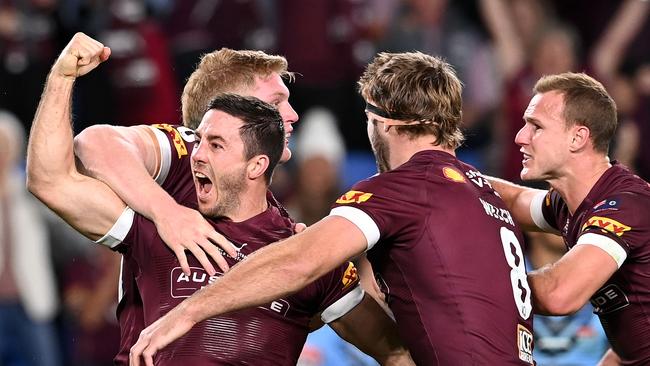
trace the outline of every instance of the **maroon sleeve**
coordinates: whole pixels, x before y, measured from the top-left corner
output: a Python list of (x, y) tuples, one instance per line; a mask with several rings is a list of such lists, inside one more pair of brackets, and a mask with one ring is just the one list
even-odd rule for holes
[(542, 209), (542, 213), (547, 223), (553, 228), (559, 231), (563, 230), (562, 229), (561, 225), (557, 224), (561, 221), (560, 219), (563, 214), (567, 209), (566, 205), (564, 201), (558, 192), (551, 188), (547, 193), (544, 199)]
[(185, 127), (165, 124), (157, 124), (150, 127), (154, 129), (161, 151), (161, 166), (159, 174), (156, 180), (160, 186), (178, 201), (182, 201), (194, 195), (194, 186), (191, 174), (191, 153), (194, 147), (194, 135), (193, 131)]
[(642, 196), (631, 193), (622, 193), (613, 195), (595, 204), (594, 207), (586, 212), (584, 223), (580, 229), (580, 235), (588, 233), (594, 233), (606, 236), (616, 241), (629, 255), (631, 251), (643, 249), (650, 235), (648, 220), (642, 213), (646, 211), (650, 203), (646, 196)]
[(358, 273), (356, 268), (352, 262), (347, 262), (324, 275), (294, 295), (297, 302), (301, 303), (311, 309), (312, 316), (316, 314), (321, 313), (353, 291), (360, 291)]

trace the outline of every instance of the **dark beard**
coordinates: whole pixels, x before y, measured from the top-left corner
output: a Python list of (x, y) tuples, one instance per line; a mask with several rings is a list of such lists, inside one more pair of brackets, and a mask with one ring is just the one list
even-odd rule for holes
[(245, 187), (245, 169), (242, 169), (240, 173), (236, 172), (232, 174), (223, 176), (220, 179), (215, 189), (218, 189), (219, 196), (216, 205), (208, 210), (208, 212), (203, 212), (204, 215), (212, 218), (227, 217), (237, 210), (241, 204), (240, 195)]
[(378, 132), (378, 127), (376, 123), (373, 127), (371, 146), (376, 159), (376, 162), (379, 173), (383, 173), (390, 170), (389, 163), (389, 159), (390, 153), (389, 148), (385, 140), (380, 136)]

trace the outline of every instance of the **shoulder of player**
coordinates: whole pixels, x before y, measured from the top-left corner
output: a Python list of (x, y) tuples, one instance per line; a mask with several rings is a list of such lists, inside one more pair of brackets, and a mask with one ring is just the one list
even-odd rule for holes
[(631, 192), (623, 192), (601, 197), (608, 197), (597, 201), (587, 210), (582, 223), (582, 231), (590, 227), (598, 227), (624, 239), (625, 237), (635, 236), (637, 232), (645, 235), (650, 232), (650, 221), (646, 220), (650, 212), (650, 195)]

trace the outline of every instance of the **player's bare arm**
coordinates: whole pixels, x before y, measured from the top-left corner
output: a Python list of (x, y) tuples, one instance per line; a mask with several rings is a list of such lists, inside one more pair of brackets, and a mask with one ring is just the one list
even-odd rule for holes
[(573, 313), (579, 310), (589, 299), (614, 273), (618, 268), (617, 264), (610, 254), (595, 245), (584, 244), (575, 246), (556, 262), (529, 273), (528, 280), (533, 295), (534, 307), (536, 313), (551, 315), (564, 315)]
[(74, 161), (71, 119), (71, 100), (74, 83), (77, 78), (91, 71), (110, 56), (110, 49), (81, 33), (77, 33), (62, 52), (51, 70), (33, 122), (28, 145), (27, 168), (27, 185), (31, 192), (76, 229), (91, 239), (96, 240), (108, 232), (126, 207), (122, 200), (100, 181), (84, 176), (78, 172)]
[(536, 225), (531, 214), (531, 206), (537, 198), (544, 194), (546, 191), (526, 187), (515, 184), (502, 179), (486, 176), (492, 187), (501, 197), (508, 207), (515, 220), (525, 231), (544, 231)]
[(354, 345), (365, 353), (371, 356), (382, 365), (415, 365), (409, 353), (399, 338), (395, 324), (377, 302), (367, 293), (361, 303), (345, 315), (329, 324), (339, 336)]
[(75, 152), (88, 173), (106, 183), (132, 208), (154, 222), (161, 237), (174, 252), (186, 274), (190, 273), (185, 250), (189, 250), (212, 276), (216, 271), (205, 254), (211, 256), (223, 271), (228, 270), (228, 265), (213, 243), (217, 244), (232, 256), (236, 255), (234, 247), (207, 222), (198, 211), (180, 205), (152, 179), (159, 173), (161, 165), (161, 148), (151, 129), (146, 126), (120, 127), (105, 125), (98, 125), (86, 129), (75, 138)]
[(143, 359), (146, 365), (153, 366), (153, 354), (186, 333), (197, 323), (208, 318), (229, 312), (262, 304), (297, 291), (342, 263), (367, 249), (367, 241), (363, 233), (355, 224), (344, 218), (336, 216), (329, 216), (301, 232), (281, 242), (272, 244), (257, 251), (246, 260), (234, 267), (218, 281), (198, 291), (142, 332), (138, 341), (131, 349), (130, 364), (138, 366)]

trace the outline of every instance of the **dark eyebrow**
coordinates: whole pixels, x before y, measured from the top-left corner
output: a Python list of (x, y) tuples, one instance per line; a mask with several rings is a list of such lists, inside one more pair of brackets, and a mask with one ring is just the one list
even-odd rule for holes
[[(223, 144), (227, 144), (227, 142), (222, 136), (218, 135), (209, 135), (205, 138), (209, 141), (213, 141), (216, 140)], [(202, 139), (202, 134), (197, 131), (197, 132), (194, 133), (199, 140)]]

